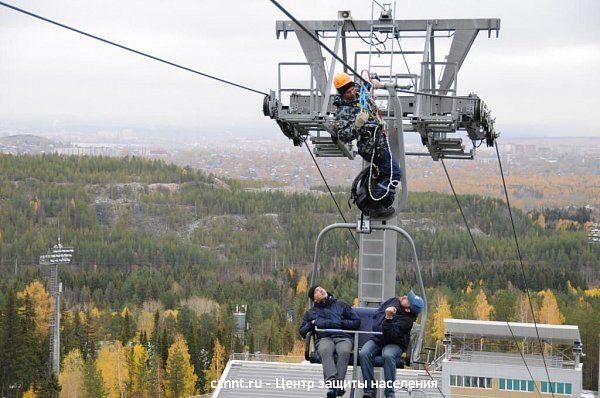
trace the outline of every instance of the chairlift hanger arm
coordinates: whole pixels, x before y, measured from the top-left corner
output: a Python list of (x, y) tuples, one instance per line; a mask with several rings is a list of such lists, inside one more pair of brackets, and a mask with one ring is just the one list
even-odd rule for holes
[[(425, 20), (397, 20), (393, 21), (396, 31), (401, 32), (423, 32), (427, 30), (428, 24), (432, 23), (432, 31), (456, 31), (461, 30), (494, 31), (499, 35), (500, 25), (500, 18), (488, 18), (486, 19), (447, 19)], [(335, 20), (323, 21), (300, 21), (306, 28), (312, 31), (329, 32), (337, 32), (338, 24), (344, 22)], [(279, 39), (282, 32), (286, 39), (288, 32), (295, 32), (299, 28), (294, 22), (286, 20), (278, 20), (276, 23), (276, 34)], [(392, 24), (392, 22), (383, 22), (368, 20), (352, 20), (357, 31), (362, 32), (370, 32), (373, 24)]]

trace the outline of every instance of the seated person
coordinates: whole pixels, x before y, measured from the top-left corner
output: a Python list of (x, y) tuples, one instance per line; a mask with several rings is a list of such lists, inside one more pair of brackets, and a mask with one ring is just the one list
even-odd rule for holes
[[(349, 304), (336, 298), (319, 285), (314, 285), (308, 291), (308, 297), (314, 301), (314, 306), (304, 314), (299, 332), (302, 337), (306, 338), (307, 333), (316, 327), (320, 329), (334, 329), (357, 330), (360, 325), (360, 320)], [(316, 348), (322, 364), (325, 382), (329, 381), (334, 385), (342, 385), (345, 377), (353, 344), (353, 336), (347, 333), (339, 332), (324, 332), (318, 331), (316, 335)], [(340, 388), (331, 388), (327, 394), (327, 398), (333, 398), (344, 394), (344, 390)], [(337, 352), (337, 362), (333, 354)], [(342, 383), (335, 383), (340, 380)]]
[(373, 316), (373, 331), (382, 332), (382, 335), (375, 335), (363, 345), (359, 353), (361, 369), (365, 383), (365, 388), (363, 398), (376, 398), (376, 389), (373, 383), (374, 377), (374, 370), (373, 359), (380, 354), (383, 358), (384, 376), (386, 384), (385, 393), (385, 398), (394, 397), (393, 381), (395, 381), (397, 360), (408, 347), (410, 340), (410, 335), (413, 324), (424, 305), (423, 299), (410, 290), (407, 296), (389, 298), (379, 307)]

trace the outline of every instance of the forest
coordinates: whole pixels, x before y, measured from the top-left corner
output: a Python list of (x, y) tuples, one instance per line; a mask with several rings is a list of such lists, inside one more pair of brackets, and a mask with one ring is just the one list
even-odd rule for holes
[[(322, 228), (341, 219), (329, 195), (317, 188), (308, 192), (288, 193), (168, 164), (161, 161), (132, 158), (0, 155), (0, 395), (8, 397), (178, 397), (210, 392), (210, 381), (219, 377), (232, 352), (257, 352), (294, 357), (302, 354), (297, 326), (305, 309), (315, 238)], [(473, 195), (459, 196), (480, 252), (478, 259), (453, 196), (439, 193), (410, 193), (408, 207), (401, 215), (401, 225), (414, 237), (431, 307), (427, 331), (428, 346), (443, 338), (443, 317), (532, 322), (532, 315), (526, 303), (525, 284), (517, 256), (506, 204), (502, 200)], [(584, 388), (597, 388), (600, 281), (599, 247), (587, 244), (585, 228), (590, 216), (585, 210), (537, 209), (528, 213), (515, 208), (513, 212), (522, 253), (527, 286), (532, 297), (537, 323), (578, 324), (584, 345)], [(357, 299), (357, 246), (347, 232), (338, 232), (325, 241), (320, 282), (337, 297), (352, 303)], [(64, 291), (61, 304), (61, 372), (58, 378), (49, 375), (49, 323), (54, 304), (47, 287), (48, 270), (37, 261), (60, 238), (62, 243), (75, 249), (72, 263), (59, 269)], [(399, 242), (397, 288), (400, 293), (416, 284), (408, 248)], [(243, 335), (235, 332), (233, 310), (240, 305), (247, 306), (248, 331)], [(348, 207), (347, 187), (337, 187), (334, 193), (347, 219), (355, 219), (358, 209)]]

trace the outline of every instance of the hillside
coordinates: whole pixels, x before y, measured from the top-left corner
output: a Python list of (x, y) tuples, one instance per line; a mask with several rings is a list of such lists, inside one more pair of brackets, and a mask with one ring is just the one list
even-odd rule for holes
[[(292, 194), (274, 190), (261, 191), (235, 180), (221, 180), (197, 170), (135, 158), (69, 157), (46, 155), (37, 157), (0, 155), (0, 309), (4, 315), (16, 310), (16, 303), (26, 307), (25, 287), (43, 279), (46, 271), (36, 266), (38, 257), (56, 242), (58, 227), (64, 244), (76, 247), (74, 262), (60, 273), (65, 288), (64, 310), (63, 356), (76, 350), (95, 359), (102, 341), (142, 344), (147, 349), (161, 345), (163, 369), (175, 335), (182, 334), (187, 343), (198, 378), (198, 390), (204, 389), (205, 374), (219, 343), (229, 352), (245, 350), (285, 354), (295, 349), (298, 319), (305, 309), (307, 281), (316, 235), (325, 226), (341, 219), (329, 196), (320, 191)], [(480, 265), (452, 196), (436, 193), (412, 193), (401, 223), (414, 237), (433, 305), (447, 298), (456, 317), (473, 317), (473, 305), (483, 291), (495, 309), (487, 315), (492, 319), (525, 320), (519, 309), (523, 285), (505, 204), (499, 200), (469, 195), (460, 197), (484, 260)], [(539, 309), (548, 295), (535, 293), (549, 288), (566, 323), (579, 323), (587, 347), (598, 346), (591, 313), (600, 314), (600, 301), (596, 290), (588, 289), (598, 283), (598, 258), (582, 231), (546, 229), (519, 210), (514, 211), (530, 289)], [(350, 236), (341, 232), (326, 239), (323, 281), (337, 296), (351, 302), (356, 294), (356, 248)], [(248, 304), (249, 335), (245, 343), (233, 337), (231, 312), (236, 304)], [(410, 287), (415, 277), (407, 266), (398, 275), (399, 290)], [(6, 315), (0, 325), (4, 343), (27, 344), (10, 337)], [(39, 359), (47, 348), (42, 335), (29, 336), (39, 344)], [(407, 248), (399, 243), (399, 259), (409, 259)], [(347, 219), (354, 219), (356, 210), (343, 206)], [(0, 363), (16, 360), (0, 350)], [(596, 381), (592, 371), (583, 379), (588, 386)], [(592, 349), (586, 358), (588, 364), (598, 363)], [(338, 203), (346, 203), (348, 195), (338, 192)], [(36, 384), (31, 377), (25, 385)]]

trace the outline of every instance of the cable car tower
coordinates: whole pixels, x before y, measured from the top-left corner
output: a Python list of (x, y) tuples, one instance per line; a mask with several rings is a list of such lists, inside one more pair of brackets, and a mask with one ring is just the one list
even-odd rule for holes
[(59, 279), (58, 269), (59, 265), (70, 264), (75, 250), (71, 247), (66, 247), (61, 244), (59, 235), (58, 243), (51, 248), (48, 253), (39, 257), (39, 264), (42, 266), (49, 266), (50, 270), (49, 287), (51, 295), (54, 299), (54, 310), (50, 322), (50, 358), (51, 372), (58, 376), (60, 372), (60, 324), (62, 285)]
[[(458, 74), (470, 48), (480, 32), (498, 36), (500, 25), (500, 19), (396, 20), (391, 5), (372, 1), (371, 20), (354, 20), (350, 11), (339, 11), (337, 20), (317, 21), (297, 21), (281, 20), (276, 22), (276, 36), (285, 38), (294, 33), (306, 58), (306, 62), (279, 62), (278, 89), (264, 98), (263, 113), (276, 121), (283, 133), (297, 146), (310, 142), (316, 157), (355, 157), (356, 148), (337, 139), (335, 125), (335, 108), (332, 103), (332, 81), (338, 64), (359, 83), (362, 77), (356, 75), (357, 71), (366, 69), (371, 73), (377, 73), (382, 82), (375, 87), (376, 99), (388, 125), (390, 151), (404, 172), (401, 182), (402, 193), (397, 195), (394, 205), (397, 214), (406, 206), (410, 170), (406, 169), (405, 156), (429, 156), (435, 161), (442, 159), (474, 159), (476, 149), (484, 140), (487, 146), (493, 146), (498, 135), (494, 128), (494, 121), (485, 103), (475, 94), (458, 96)], [(409, 234), (398, 226), (398, 219), (378, 220), (365, 217), (354, 223), (334, 224), (324, 228), (317, 239), (312, 282), (317, 282), (319, 271), (318, 264), (323, 237), (331, 230), (339, 228), (354, 229), (360, 234), (358, 297), (360, 307), (375, 307), (388, 298), (395, 296), (397, 235), (402, 236), (410, 245), (420, 293), (425, 302), (420, 326), (415, 325), (418, 335), (412, 354), (413, 361), (419, 358), (427, 314), (427, 302), (414, 243)], [(288, 87), (282, 73), (286, 68), (306, 66), (311, 79), (308, 87)], [(405, 132), (417, 132), (427, 150), (419, 153), (406, 153), (404, 143)], [(418, 74), (410, 71), (406, 56), (421, 58)], [(333, 52), (343, 63), (331, 56), (326, 67), (323, 49)], [(322, 42), (326, 39), (334, 39), (333, 51)], [(468, 150), (463, 142), (463, 137), (473, 143)], [(439, 51), (448, 47), (448, 53), (442, 56)], [(380, 48), (382, 43), (389, 43), (384, 48)], [(350, 45), (357, 49), (351, 52)]]

